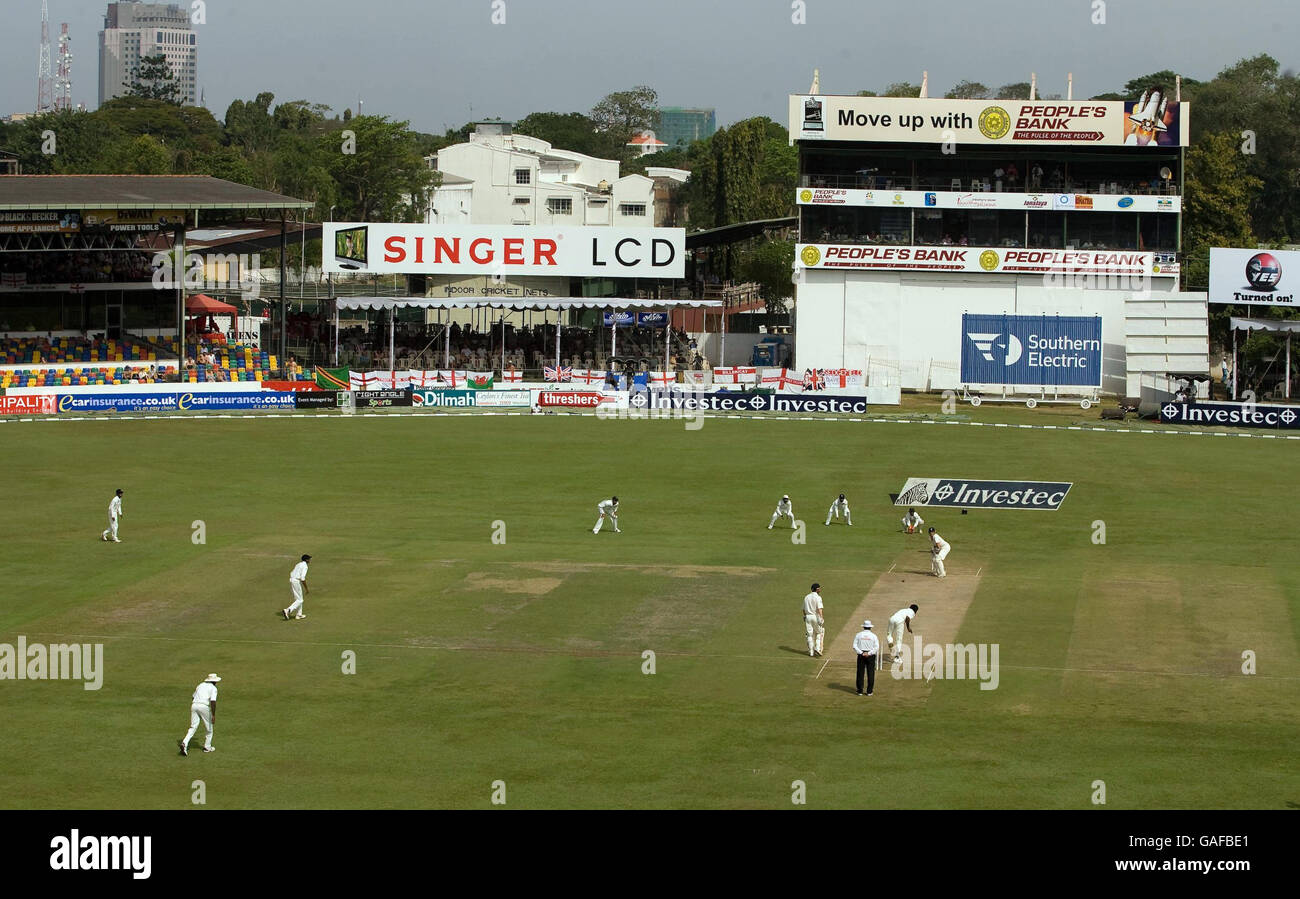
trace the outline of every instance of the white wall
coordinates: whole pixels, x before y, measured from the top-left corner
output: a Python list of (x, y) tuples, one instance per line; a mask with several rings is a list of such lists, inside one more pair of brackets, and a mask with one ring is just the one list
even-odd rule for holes
[[(1125, 309), (1132, 290), (1044, 286), (1042, 276), (986, 275), (936, 273), (852, 272), (805, 270), (798, 288), (795, 314), (796, 367), (857, 367), (869, 372), (869, 383), (898, 383), (903, 389), (938, 390), (959, 387), (961, 340), (960, 326), (962, 313), (1100, 315), (1103, 320), (1103, 391), (1123, 395), (1127, 388)], [(1150, 279), (1151, 294), (1158, 300), (1176, 289), (1177, 279)]]
[[(1141, 397), (1145, 402), (1158, 403), (1172, 396), (1177, 384), (1162, 376), (1166, 372), (1209, 373), (1208, 309), (1206, 293), (1175, 292), (1157, 296), (1132, 298), (1125, 307), (1126, 395)], [(1207, 383), (1199, 386), (1204, 396), (1208, 390)]]

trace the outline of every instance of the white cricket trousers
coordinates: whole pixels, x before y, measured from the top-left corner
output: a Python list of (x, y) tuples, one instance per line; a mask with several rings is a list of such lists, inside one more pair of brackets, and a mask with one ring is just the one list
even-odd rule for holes
[(944, 562), (949, 552), (949, 548), (945, 548), (932, 556), (932, 571), (936, 576), (945, 577), (946, 573)]
[(102, 534), (102, 539), (111, 539), (114, 541), (118, 541), (118, 520), (116, 516), (110, 516), (109, 522), (109, 526)]
[(795, 520), (791, 512), (789, 513), (775, 512), (772, 517), (769, 524), (769, 528), (773, 527), (778, 520), (779, 519), (789, 518), (791, 523), (791, 528), (795, 529)]
[(201, 722), (206, 726), (206, 732), (205, 747), (212, 748), (213, 726), (209, 704), (194, 703), (191, 707), (191, 719), (190, 726), (182, 742), (187, 746)]
[(304, 600), (302, 589), (302, 582), (296, 579), (290, 578), (291, 591), (294, 599), (288, 610), (291, 614), (296, 613), (300, 610), (303, 604)]
[(890, 648), (892, 658), (897, 658), (899, 649), (903, 643), (905, 628), (905, 623), (900, 622), (896, 624), (891, 621), (888, 626), (887, 639), (887, 643)]
[[(826, 523), (828, 526), (832, 519), (838, 520), (839, 516), (839, 507), (837, 502), (831, 506), (828, 512)], [(843, 510), (845, 522), (851, 526), (851, 517), (849, 509), (846, 505)]]
[(824, 630), (824, 626), (818, 616), (814, 614), (812, 615), (805, 615), (805, 625), (808, 648), (810, 652), (814, 651), (819, 652), (823, 652)]
[[(602, 527), (607, 517), (606, 513), (601, 511), (598, 507), (599, 517), (593, 529), (593, 533), (598, 533)], [(618, 529), (617, 515), (611, 514), (608, 516), (617, 532)]]

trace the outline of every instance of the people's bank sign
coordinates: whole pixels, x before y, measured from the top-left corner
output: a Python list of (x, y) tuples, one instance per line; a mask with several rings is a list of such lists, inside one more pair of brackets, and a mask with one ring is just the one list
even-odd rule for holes
[(961, 381), (966, 384), (1001, 384), (1084, 387), (1100, 387), (1102, 375), (1102, 322), (1100, 317), (1024, 316), (967, 313), (962, 316), (961, 350)]
[(685, 229), (652, 227), (626, 228), (576, 226), (564, 228), (495, 226), (455, 226), (397, 223), (325, 223), (324, 228), (324, 267), (327, 272), (363, 272), (385, 274), (471, 274), (501, 276), (539, 276), (684, 278), (685, 274)]

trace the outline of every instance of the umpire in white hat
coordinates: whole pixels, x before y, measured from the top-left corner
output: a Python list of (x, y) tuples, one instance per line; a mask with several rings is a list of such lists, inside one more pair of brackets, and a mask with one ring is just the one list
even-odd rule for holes
[(879, 653), (879, 641), (877, 637), (872, 631), (872, 622), (868, 619), (863, 622), (863, 629), (854, 637), (853, 646), (857, 660), (857, 674), (856, 679), (857, 695), (863, 696), (864, 672), (866, 676), (866, 696), (873, 696), (875, 675)]

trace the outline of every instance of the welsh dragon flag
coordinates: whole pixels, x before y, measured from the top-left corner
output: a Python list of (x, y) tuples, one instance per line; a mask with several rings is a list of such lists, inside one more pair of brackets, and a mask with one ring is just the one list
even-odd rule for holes
[(494, 379), (494, 373), (490, 371), (488, 372), (472, 372), (467, 372), (466, 381), (467, 388), (473, 390), (488, 390), (493, 389)]
[(350, 390), (350, 370), (346, 367), (334, 369), (326, 369), (316, 365), (315, 370), (315, 383), (324, 390)]

